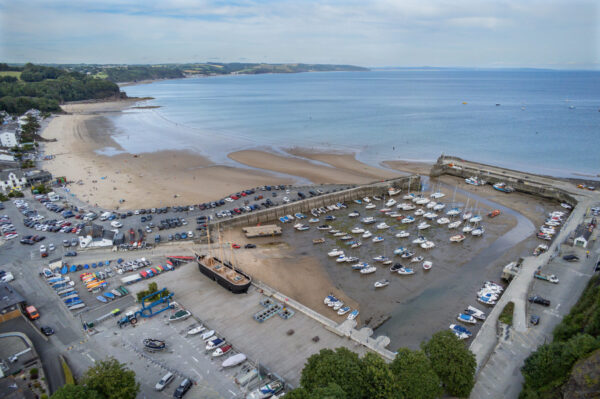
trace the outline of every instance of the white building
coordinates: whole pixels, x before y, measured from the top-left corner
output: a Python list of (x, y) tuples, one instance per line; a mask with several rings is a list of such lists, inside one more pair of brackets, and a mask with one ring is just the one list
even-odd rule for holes
[(13, 132), (2, 132), (4, 133), (0, 133), (0, 146), (4, 147), (8, 147), (11, 148), (17, 146), (18, 144), (16, 136), (17, 135)]
[(0, 171), (0, 187), (5, 193), (10, 191), (14, 189), (21, 190), (27, 185), (27, 179), (21, 171), (17, 170), (7, 170), (5, 171)]

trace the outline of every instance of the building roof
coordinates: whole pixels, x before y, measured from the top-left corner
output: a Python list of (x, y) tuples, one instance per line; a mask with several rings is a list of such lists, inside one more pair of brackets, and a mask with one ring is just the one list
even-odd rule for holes
[(21, 170), (17, 169), (8, 169), (0, 171), (0, 180), (6, 181), (11, 173), (14, 173), (17, 178), (20, 179), (24, 177), (24, 173)]
[(592, 233), (593, 228), (591, 226), (587, 226), (584, 224), (580, 224), (577, 228), (575, 232), (575, 239), (582, 238), (583, 238), (587, 241), (589, 241), (589, 239)]
[(0, 311), (13, 306), (17, 304), (24, 303), (25, 299), (8, 283), (0, 283)]

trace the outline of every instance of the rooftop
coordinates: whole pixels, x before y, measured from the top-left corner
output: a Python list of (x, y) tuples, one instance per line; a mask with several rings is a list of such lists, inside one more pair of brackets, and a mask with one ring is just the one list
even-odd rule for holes
[(0, 311), (17, 304), (24, 303), (25, 299), (13, 288), (12, 288), (10, 284), (6, 283), (0, 283)]

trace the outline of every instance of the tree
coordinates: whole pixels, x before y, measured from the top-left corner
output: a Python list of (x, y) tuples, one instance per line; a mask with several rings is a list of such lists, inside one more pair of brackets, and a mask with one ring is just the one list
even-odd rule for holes
[(96, 391), (85, 386), (81, 385), (77, 385), (67, 384), (58, 389), (51, 397), (51, 399), (103, 399), (102, 395), (101, 395)]
[(119, 363), (116, 359), (111, 357), (105, 360), (96, 362), (94, 366), (87, 370), (83, 378), (83, 384), (89, 388), (98, 392), (106, 399), (135, 399), (140, 390), (140, 386), (135, 379), (135, 372), (126, 368), (124, 364)]
[(403, 398), (396, 380), (391, 370), (381, 357), (373, 353), (369, 352), (363, 357), (362, 362), (365, 383), (364, 384), (363, 397), (371, 399), (386, 399)]
[(443, 392), (439, 378), (432, 368), (430, 360), (423, 351), (419, 350), (414, 351), (404, 348), (398, 350), (394, 361), (389, 365), (398, 382), (400, 391), (405, 398), (410, 398), (431, 399), (440, 397)]
[(342, 387), (348, 399), (359, 399), (363, 398), (364, 386), (364, 377), (362, 363), (357, 354), (343, 347), (334, 350), (328, 349), (322, 349), (320, 352), (309, 357), (302, 373), (300, 382), (303, 388), (310, 392), (332, 384), (336, 384)]
[(331, 383), (324, 387), (316, 388), (314, 391), (310, 392), (304, 388), (298, 388), (286, 393), (285, 397), (289, 399), (346, 399), (347, 396), (343, 389), (338, 385), (334, 383)]
[(468, 397), (475, 383), (475, 375), (476, 363), (474, 354), (450, 331), (443, 331), (435, 333), (429, 341), (421, 344), (422, 349), (430, 360), (433, 369), (442, 382), (445, 389), (450, 395), (461, 397)]

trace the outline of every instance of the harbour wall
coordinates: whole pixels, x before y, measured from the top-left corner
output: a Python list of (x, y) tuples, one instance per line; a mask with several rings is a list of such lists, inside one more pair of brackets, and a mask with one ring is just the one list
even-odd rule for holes
[(575, 205), (578, 201), (567, 190), (560, 188), (564, 184), (572, 184), (557, 179), (484, 164), (464, 160), (458, 157), (441, 155), (433, 166), (430, 172), (430, 177), (437, 177), (445, 174), (463, 178), (468, 178), (474, 176), (481, 178), (489, 183), (494, 184), (499, 182), (503, 182), (512, 187), (517, 191), (542, 197), (548, 199)]
[(280, 217), (291, 214), (308, 212), (312, 209), (334, 204), (341, 202), (346, 202), (367, 196), (387, 194), (387, 190), (392, 187), (396, 189), (400, 189), (404, 192), (419, 189), (421, 182), (420, 176), (416, 175), (403, 177), (362, 185), (347, 189), (321, 195), (265, 209), (244, 214), (218, 222), (221, 227), (244, 227), (276, 221)]

